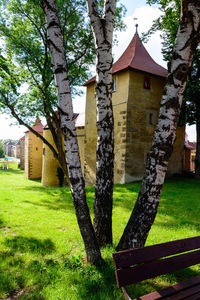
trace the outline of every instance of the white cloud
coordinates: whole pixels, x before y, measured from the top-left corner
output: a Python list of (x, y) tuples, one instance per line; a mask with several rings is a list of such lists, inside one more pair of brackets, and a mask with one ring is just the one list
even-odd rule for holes
[[(4, 114), (0, 114), (0, 139), (19, 139), (23, 136), (25, 131), (27, 130), (24, 126), (20, 126), (15, 124), (16, 123), (15, 119), (11, 119), (8, 115)], [(12, 124), (14, 125), (11, 125)]]
[(190, 142), (196, 141), (196, 125), (190, 125), (192, 126), (186, 125), (186, 131), (188, 135), (188, 138)]
[[(136, 22), (139, 25), (138, 30), (139, 36), (143, 32), (147, 32), (150, 28), (152, 26), (153, 20), (157, 19), (161, 14), (160, 10), (158, 8), (154, 8), (149, 6), (143, 6), (139, 8), (136, 8), (132, 16), (126, 17), (124, 21), (127, 27), (126, 32), (118, 32), (117, 35), (118, 42), (118, 46), (114, 46), (113, 50), (115, 62), (125, 50), (133, 37), (136, 29), (135, 26)], [(144, 44), (145, 47), (154, 60), (159, 64), (166, 67), (166, 62), (164, 62), (161, 52), (161, 43), (160, 32), (156, 32), (156, 33), (152, 35), (148, 42), (149, 43)], [(137, 20), (133, 19), (137, 18)]]

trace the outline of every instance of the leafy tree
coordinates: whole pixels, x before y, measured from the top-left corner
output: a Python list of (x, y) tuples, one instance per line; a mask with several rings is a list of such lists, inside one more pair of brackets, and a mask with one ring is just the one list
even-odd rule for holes
[(0, 140), (0, 158), (4, 158), (5, 156), (5, 154), (3, 148), (2, 142)]
[[(18, 121), (21, 125), (29, 126), (31, 122), (36, 115), (43, 116), (46, 118), (48, 126), (51, 131), (56, 147), (57, 148), (50, 147), (54, 155), (58, 160), (64, 171), (67, 175), (67, 167), (64, 153), (62, 150), (62, 133), (60, 129), (60, 120), (55, 112), (56, 106), (56, 91), (54, 79), (51, 67), (51, 63), (48, 48), (47, 32), (44, 15), (38, 0), (5, 0), (0, 3), (1, 12), (0, 21), (0, 35), (5, 45), (3, 53), (5, 59), (15, 65), (15, 73), (12, 72), (12, 76), (17, 75), (19, 85), (17, 89), (7, 91), (0, 100), (0, 107), (1, 111), (12, 114)], [(88, 79), (89, 71), (89, 66), (93, 63), (95, 56), (92, 33), (90, 27), (89, 21), (86, 17), (87, 9), (85, 0), (71, 0), (67, 1), (59, 0), (58, 4), (61, 27), (65, 48), (65, 53), (67, 64), (69, 81), (72, 95), (79, 93), (78, 86)], [(119, 7), (116, 14), (116, 26), (118, 29), (124, 26), (121, 19), (125, 7)], [(24, 92), (19, 93), (19, 90)]]
[(151, 149), (146, 167), (145, 175), (142, 184), (135, 206), (119, 243), (117, 249), (125, 249), (143, 246), (147, 238), (150, 229), (154, 221), (157, 211), (169, 159), (173, 149), (173, 145), (176, 135), (176, 131), (182, 103), (183, 95), (188, 77), (191, 70), (192, 60), (198, 45), (200, 37), (200, 20), (199, 16), (200, 6), (200, 1), (192, 0), (182, 0), (182, 9), (180, 21), (170, 62), (168, 68), (168, 75), (161, 103), (160, 111)]

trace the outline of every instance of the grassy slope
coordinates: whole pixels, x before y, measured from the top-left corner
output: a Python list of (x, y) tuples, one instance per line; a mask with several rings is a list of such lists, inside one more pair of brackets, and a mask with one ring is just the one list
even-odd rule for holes
[[(84, 250), (73, 209), (72, 201), (69, 189), (65, 188), (48, 188), (42, 187), (39, 181), (29, 181), (25, 179), (22, 171), (14, 170), (0, 170), (0, 287), (0, 299), (9, 294), (18, 294), (19, 299), (60, 299), (64, 300), (83, 299), (123, 299), (121, 291), (116, 287), (112, 261), (113, 248), (107, 248), (103, 250), (103, 255), (106, 261), (105, 265), (97, 269), (84, 263)], [(192, 180), (175, 179), (167, 181), (164, 188), (158, 214), (148, 238), (147, 244), (152, 244), (200, 234), (199, 216), (200, 200), (200, 191), (199, 182)], [(125, 185), (116, 185), (114, 192), (113, 226), (114, 230), (114, 245), (116, 245), (122, 233), (136, 199), (140, 183)], [(177, 280), (176, 277), (183, 278), (192, 272), (196, 272), (197, 266), (193, 271), (183, 272), (168, 276), (164, 276), (158, 279), (139, 284), (133, 295), (142, 294), (155, 288), (159, 288)], [(88, 204), (92, 210), (94, 188), (87, 188)]]

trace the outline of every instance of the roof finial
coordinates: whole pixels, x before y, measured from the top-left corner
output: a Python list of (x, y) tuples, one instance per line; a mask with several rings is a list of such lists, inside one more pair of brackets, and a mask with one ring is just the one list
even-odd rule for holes
[[(136, 33), (138, 33), (138, 24), (135, 24), (136, 29)], [(134, 18), (134, 21), (138, 20), (138, 18)]]

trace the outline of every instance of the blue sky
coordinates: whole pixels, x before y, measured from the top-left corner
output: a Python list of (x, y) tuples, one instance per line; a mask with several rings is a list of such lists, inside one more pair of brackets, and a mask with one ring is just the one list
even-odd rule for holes
[(146, 1), (144, 0), (121, 0), (120, 2), (126, 6), (127, 10), (127, 16), (131, 16), (136, 8), (146, 5)]

